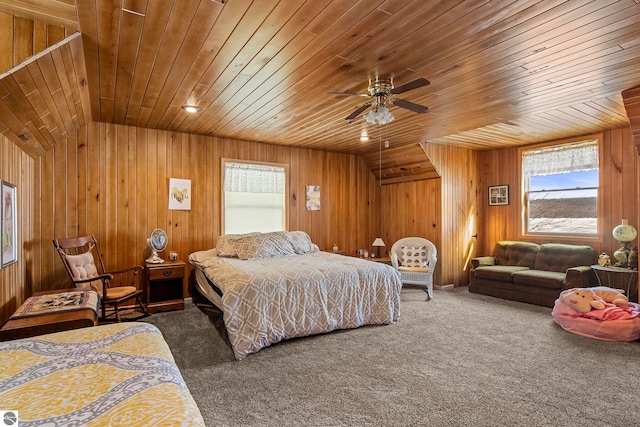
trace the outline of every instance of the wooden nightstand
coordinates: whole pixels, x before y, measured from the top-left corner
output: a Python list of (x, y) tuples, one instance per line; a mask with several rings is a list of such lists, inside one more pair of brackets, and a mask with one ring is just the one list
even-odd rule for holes
[(373, 258), (366, 258), (372, 261), (386, 264), (391, 265), (391, 258), (389, 257), (377, 257)]
[(147, 305), (147, 310), (151, 313), (159, 311), (165, 311), (179, 309), (184, 309), (183, 283), (185, 272), (185, 261), (175, 261), (156, 264), (146, 263), (147, 279), (147, 287), (146, 291)]

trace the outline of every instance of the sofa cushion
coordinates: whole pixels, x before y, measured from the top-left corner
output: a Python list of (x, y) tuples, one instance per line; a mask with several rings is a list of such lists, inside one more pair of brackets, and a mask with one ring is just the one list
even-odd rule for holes
[(512, 241), (499, 241), (494, 248), (493, 255), (496, 259), (496, 265), (518, 266), (532, 268), (534, 267), (536, 255), (540, 246), (536, 244), (528, 242)]
[(513, 282), (515, 283), (550, 289), (562, 289), (566, 275), (563, 273), (550, 271), (534, 270), (527, 270), (525, 271), (517, 271), (512, 274)]
[(597, 263), (598, 254), (591, 246), (559, 244), (552, 243), (540, 245), (533, 269), (565, 273), (568, 268), (578, 266), (589, 266)]
[(519, 271), (528, 270), (528, 267), (512, 266), (483, 266), (475, 269), (475, 277), (478, 279), (485, 279), (502, 281), (507, 282), (512, 282), (512, 273)]

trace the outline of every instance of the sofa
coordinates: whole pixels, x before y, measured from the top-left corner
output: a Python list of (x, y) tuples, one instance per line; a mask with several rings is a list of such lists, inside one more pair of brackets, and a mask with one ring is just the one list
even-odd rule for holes
[(477, 257), (472, 259), (472, 268), (469, 272), (469, 291), (501, 298), (549, 307), (553, 307), (555, 301), (563, 290), (576, 287), (590, 287), (599, 285), (596, 275), (590, 266), (597, 263), (598, 254), (591, 246), (549, 243), (540, 245), (535, 243), (520, 241), (498, 241), (494, 248), (492, 256)]

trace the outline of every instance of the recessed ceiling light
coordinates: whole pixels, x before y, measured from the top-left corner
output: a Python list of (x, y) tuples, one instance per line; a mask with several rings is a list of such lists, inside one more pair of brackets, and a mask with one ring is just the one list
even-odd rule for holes
[(183, 109), (186, 111), (190, 113), (196, 113), (201, 111), (203, 110), (199, 107), (194, 105), (183, 105), (182, 108)]

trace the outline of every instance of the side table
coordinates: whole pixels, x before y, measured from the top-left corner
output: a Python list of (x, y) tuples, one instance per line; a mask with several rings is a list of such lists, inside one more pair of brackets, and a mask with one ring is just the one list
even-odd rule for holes
[[(626, 296), (629, 297), (630, 295), (631, 286), (635, 281), (637, 284), (638, 271), (626, 268), (611, 266), (607, 266), (605, 267), (598, 264), (590, 266), (595, 271), (598, 281), (601, 286), (607, 286), (611, 287), (611, 274), (616, 275), (622, 275), (622, 279), (624, 284), (624, 274), (630, 275), (627, 282)], [(605, 284), (602, 283), (599, 272), (605, 272), (607, 276), (607, 283)]]
[(147, 279), (147, 288), (146, 292), (147, 304), (147, 310), (151, 313), (159, 311), (163, 311), (179, 309), (184, 309), (183, 283), (185, 275), (185, 261), (180, 261), (167, 262), (156, 264), (146, 263)]
[[(10, 319), (0, 328), (0, 341), (12, 340), (74, 329), (94, 326), (98, 326), (98, 318), (97, 307), (95, 310), (89, 308), (69, 311), (62, 311), (53, 313)], [(33, 296), (51, 295), (69, 292), (78, 291), (75, 287), (71, 289), (61, 289), (34, 293)]]

